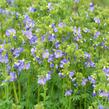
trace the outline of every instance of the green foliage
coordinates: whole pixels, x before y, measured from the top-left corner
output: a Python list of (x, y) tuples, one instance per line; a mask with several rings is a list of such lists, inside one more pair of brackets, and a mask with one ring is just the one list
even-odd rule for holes
[[(93, 0), (81, 0), (77, 3), (71, 0), (15, 0), (11, 3), (8, 3), (8, 0), (0, 0), (0, 109), (98, 109), (101, 104), (106, 108), (109, 107), (109, 102), (108, 98), (109, 90), (109, 37), (108, 27), (109, 23), (109, 15), (108, 17), (109, 10), (106, 6), (106, 8), (99, 7), (99, 4), (97, 0), (94, 1), (94, 10), (92, 11), (89, 9), (92, 7), (90, 3)], [(103, 1), (101, 2), (108, 5), (108, 0)], [(12, 28), (16, 30), (15, 34)], [(19, 52), (20, 48), (24, 49)], [(32, 39), (33, 37), (38, 39)]]

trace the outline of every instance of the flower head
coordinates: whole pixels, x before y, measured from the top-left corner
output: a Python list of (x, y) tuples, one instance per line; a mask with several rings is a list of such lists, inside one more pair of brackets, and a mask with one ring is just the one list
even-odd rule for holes
[(54, 66), (54, 64), (52, 62), (50, 65), (50, 68), (53, 68)]
[(68, 63), (69, 61), (68, 60), (64, 58), (65, 59), (62, 59), (60, 63), (60, 67), (63, 68), (64, 64)]
[(26, 14), (24, 21), (23, 21), (25, 25), (25, 28), (28, 30), (34, 27), (35, 26), (35, 22), (27, 15)]
[(103, 109), (105, 108), (101, 105), (99, 105), (99, 109)]
[(106, 76), (109, 77), (109, 68), (103, 68), (103, 72), (104, 71)]
[(49, 51), (47, 50), (45, 50), (42, 55), (42, 56), (44, 59), (49, 57)]
[(30, 6), (29, 11), (33, 13), (34, 12), (36, 12), (36, 8), (31, 7)]
[(14, 57), (18, 57), (19, 56), (21, 52), (23, 52), (24, 49), (22, 48), (18, 48), (13, 51), (13, 55)]
[(79, 3), (81, 1), (79, 0), (74, 0), (75, 3)]
[(93, 84), (97, 83), (96, 82), (96, 81), (92, 76), (88, 76), (88, 80)]
[(63, 56), (63, 52), (60, 50), (56, 50), (54, 53), (55, 58), (59, 58)]
[(17, 60), (19, 61), (14, 64), (14, 68), (18, 69), (18, 71), (20, 71), (24, 69), (25, 69), (25, 65), (24, 60)]
[(54, 32), (58, 32), (58, 30), (55, 26), (54, 31)]
[(48, 62), (50, 62), (54, 60), (54, 55), (52, 54), (50, 54), (48, 58)]
[(81, 85), (84, 86), (85, 86), (88, 80), (87, 80), (85, 77), (82, 81)]
[(42, 77), (38, 78), (38, 84), (41, 85), (45, 85), (46, 83), (46, 78), (45, 77)]
[(71, 95), (73, 91), (70, 89), (71, 90), (68, 90), (65, 92), (65, 96), (70, 96)]
[(55, 47), (56, 49), (59, 48), (60, 44), (59, 41), (56, 41), (55, 43)]
[(61, 28), (62, 28), (66, 25), (62, 22), (61, 22), (57, 25)]
[(94, 5), (91, 1), (89, 10), (92, 12), (94, 11)]
[(45, 85), (47, 81), (51, 79), (51, 73), (48, 72), (45, 76), (40, 76), (38, 79), (38, 84), (41, 85)]
[(9, 5), (12, 5), (13, 4), (15, 0), (6, 0)]
[(37, 37), (34, 35), (33, 35), (30, 40), (30, 44), (35, 44), (37, 41)]
[(58, 74), (60, 78), (64, 78), (65, 76), (63, 73), (59, 72)]
[(8, 29), (6, 31), (6, 36), (8, 36), (8, 37), (12, 35), (13, 36), (15, 36), (16, 32), (16, 30), (12, 28)]
[(90, 59), (90, 57), (91, 57), (89, 53), (85, 52), (84, 56), (85, 56), (86, 59)]
[(75, 36), (74, 40), (79, 41), (79, 39), (83, 38), (82, 37), (81, 32), (81, 28), (79, 26), (78, 28), (76, 27), (73, 28), (73, 33)]
[(11, 72), (9, 73), (10, 77), (10, 80), (11, 82), (16, 80), (17, 77), (15, 72)]
[(94, 39), (96, 39), (100, 34), (100, 32), (98, 30), (94, 35)]
[(27, 71), (30, 67), (30, 62), (29, 62), (25, 64), (25, 68)]
[(31, 31), (23, 31), (23, 33), (30, 41), (33, 36)]
[(52, 4), (50, 1), (48, 4), (48, 9), (51, 11), (53, 9)]
[(50, 41), (54, 41), (56, 38), (57, 37), (53, 34), (51, 34), (50, 36), (49, 34), (48, 40)]
[(100, 24), (100, 19), (95, 17), (94, 19), (95, 23)]
[(94, 68), (95, 67), (95, 63), (90, 60), (89, 59), (86, 63), (85, 61), (85, 66), (88, 67), (93, 67)]
[(98, 94), (102, 97), (109, 97), (109, 92), (106, 92), (102, 91)]
[(74, 72), (72, 71), (70, 72), (69, 73), (69, 77), (73, 77), (74, 76)]

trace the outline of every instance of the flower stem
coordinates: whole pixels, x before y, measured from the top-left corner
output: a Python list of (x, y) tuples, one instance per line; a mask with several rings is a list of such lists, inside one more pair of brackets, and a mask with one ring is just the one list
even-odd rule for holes
[(29, 102), (30, 96), (30, 76), (28, 71), (28, 77), (27, 88), (28, 88), (27, 91), (27, 108), (29, 108), (30, 100)]
[(39, 105), (40, 99), (40, 86), (38, 86), (38, 96), (37, 101)]
[(16, 90), (15, 83), (13, 81), (13, 89), (16, 102), (18, 105), (19, 102)]
[(46, 86), (44, 86), (44, 104), (46, 104)]
[(20, 102), (21, 94), (21, 90), (20, 81), (18, 79), (18, 90), (19, 96), (19, 100)]

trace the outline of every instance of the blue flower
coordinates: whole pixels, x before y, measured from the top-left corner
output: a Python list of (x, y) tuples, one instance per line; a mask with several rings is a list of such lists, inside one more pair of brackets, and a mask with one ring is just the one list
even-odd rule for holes
[(33, 36), (31, 31), (22, 31), (25, 36), (29, 39), (31, 39)]
[(38, 84), (41, 85), (45, 85), (47, 81), (51, 79), (51, 73), (47, 72), (49, 73), (45, 75), (47, 76), (40, 76), (38, 79)]
[(90, 67), (95, 67), (95, 63), (91, 61), (90, 62)]
[(100, 32), (98, 30), (94, 35), (94, 39), (96, 39), (100, 34)]
[(85, 61), (85, 66), (88, 67), (95, 67), (95, 63), (90, 60), (89, 59), (86, 63)]
[(64, 64), (68, 62), (68, 60), (64, 58), (65, 59), (62, 59), (60, 63)]
[(44, 42), (45, 40), (45, 38), (44, 34), (41, 38), (41, 41)]
[(93, 92), (92, 95), (93, 97), (96, 96), (96, 92)]
[(70, 96), (71, 95), (73, 91), (70, 89), (71, 90), (68, 90), (65, 92), (65, 96)]
[(54, 64), (52, 62), (50, 65), (50, 68), (53, 68), (54, 66)]
[(6, 0), (9, 5), (12, 5), (13, 4), (15, 0)]
[(4, 63), (8, 63), (9, 62), (8, 55), (7, 53), (4, 57)]
[(66, 76), (60, 72), (59, 71), (58, 75), (60, 78), (64, 78)]
[(31, 7), (30, 6), (29, 11), (33, 13), (34, 12), (36, 12), (36, 8)]
[(55, 28), (55, 23), (54, 23), (50, 25), (52, 26), (50, 27)]
[(24, 21), (23, 21), (25, 25), (25, 27), (28, 31), (28, 29), (32, 29), (35, 25), (35, 22), (27, 15), (26, 14)]
[(30, 40), (30, 44), (35, 44), (37, 41), (37, 37), (34, 35), (33, 35)]
[(88, 76), (88, 80), (93, 84), (97, 83), (96, 82), (96, 81), (92, 76)]
[(105, 108), (101, 105), (99, 105), (99, 109), (103, 109)]
[(14, 57), (18, 57), (19, 56), (21, 52), (23, 52), (24, 49), (22, 48), (18, 48), (13, 51), (13, 55)]
[(30, 67), (30, 63), (26, 63), (28, 64), (25, 64), (25, 68), (27, 71)]
[(42, 63), (41, 59), (37, 56), (36, 58), (35, 56), (35, 60), (40, 64)]
[(46, 78), (45, 77), (42, 77), (38, 78), (38, 84), (41, 85), (45, 85), (46, 83)]
[(61, 22), (57, 25), (61, 28), (62, 28), (66, 25), (62, 22)]
[(74, 0), (75, 3), (79, 3), (81, 1), (79, 0)]
[(36, 48), (34, 47), (35, 48), (31, 48), (31, 53), (34, 57), (35, 55)]
[(54, 32), (58, 32), (58, 29), (56, 27), (52, 30), (54, 30)]
[(79, 41), (79, 39), (83, 38), (82, 37), (81, 32), (81, 28), (79, 26), (78, 28), (74, 27), (73, 29), (73, 33), (75, 36), (74, 40)]
[(9, 61), (8, 56), (7, 52), (3, 57), (1, 53), (0, 56), (0, 62), (3, 63), (7, 64)]
[(1, 53), (0, 56), (0, 62), (3, 63), (4, 61), (3, 62), (3, 57)]
[(16, 40), (18, 38), (15, 36), (12, 37)]
[(50, 54), (48, 60), (48, 62), (50, 62), (54, 60), (54, 55), (52, 54)]
[(49, 52), (50, 51), (46, 50), (42, 53), (42, 56), (44, 59), (49, 57)]
[(56, 41), (55, 43), (55, 47), (56, 49), (59, 48), (60, 44), (59, 41)]
[(48, 71), (48, 75), (49, 73), (50, 75), (54, 72), (52, 71)]
[(63, 65), (69, 62), (68, 60), (64, 58), (65, 59), (62, 59), (60, 63), (60, 67), (63, 68), (65, 66)]
[(0, 14), (4, 13), (3, 12), (3, 9), (1, 7), (0, 9)]
[(103, 68), (103, 70), (105, 73), (109, 73), (109, 68)]
[(103, 72), (104, 71), (106, 76), (109, 77), (109, 68), (103, 68)]
[(51, 11), (53, 9), (52, 4), (50, 1), (48, 4), (48, 9)]
[(74, 72), (72, 71), (70, 72), (69, 73), (69, 77), (73, 77), (74, 76)]
[(8, 37), (12, 35), (13, 36), (15, 36), (16, 32), (16, 30), (12, 28), (8, 29), (7, 29), (5, 34), (7, 35), (5, 36), (9, 36)]
[(11, 66), (8, 64), (7, 63), (6, 68), (6, 69), (8, 73), (11, 69)]
[(57, 37), (53, 34), (51, 34), (50, 36), (49, 34), (48, 40), (50, 41), (54, 41), (56, 38)]
[(100, 24), (100, 19), (95, 17), (94, 19), (95, 23)]
[(87, 80), (85, 77), (82, 81), (81, 85), (84, 86), (85, 86), (88, 80)]
[(90, 57), (91, 57), (89, 53), (85, 52), (84, 56), (85, 56), (86, 59), (90, 59)]
[(16, 80), (17, 77), (15, 72), (11, 72), (9, 73), (10, 77), (10, 80), (11, 82)]
[(94, 5), (91, 1), (89, 10), (92, 12), (94, 11)]
[(101, 91), (99, 94), (100, 96), (105, 97), (109, 97), (109, 92), (107, 92)]
[(24, 69), (25, 67), (25, 65), (24, 60), (17, 60), (19, 61), (14, 64), (14, 68), (18, 69), (18, 71), (20, 71)]
[(1, 8), (0, 9), (0, 14), (4, 14), (8, 15), (9, 13), (9, 12)]
[(50, 80), (51, 78), (51, 74), (49, 73), (47, 74), (46, 75), (46, 81)]
[(54, 53), (55, 58), (59, 58), (63, 56), (63, 52), (60, 50), (56, 50)]

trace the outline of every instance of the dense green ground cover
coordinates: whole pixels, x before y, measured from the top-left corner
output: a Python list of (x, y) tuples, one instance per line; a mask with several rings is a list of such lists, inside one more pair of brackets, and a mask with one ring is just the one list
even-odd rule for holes
[(0, 109), (109, 109), (109, 17), (108, 0), (100, 2), (91, 0), (0, 0)]

